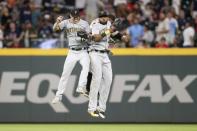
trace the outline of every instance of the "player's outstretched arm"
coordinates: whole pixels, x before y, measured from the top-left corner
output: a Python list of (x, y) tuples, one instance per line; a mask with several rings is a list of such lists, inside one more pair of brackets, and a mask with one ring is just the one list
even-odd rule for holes
[(53, 27), (53, 31), (54, 31), (56, 32), (61, 31), (59, 23), (60, 24), (63, 20), (63, 16), (58, 16), (55, 23)]

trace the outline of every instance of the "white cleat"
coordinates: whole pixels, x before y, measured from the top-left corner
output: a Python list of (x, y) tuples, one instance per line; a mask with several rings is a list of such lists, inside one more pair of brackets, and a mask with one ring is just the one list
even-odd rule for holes
[(52, 104), (56, 104), (60, 102), (61, 102), (62, 98), (61, 96), (54, 96), (56, 97), (52, 100)]
[(98, 111), (93, 111), (95, 112), (87, 112), (89, 113), (91, 117), (98, 118), (99, 116), (99, 115)]
[(106, 117), (105, 112), (99, 112), (99, 116), (103, 119), (107, 118)]
[(76, 91), (78, 93), (84, 95), (84, 96), (89, 98), (89, 92), (85, 91), (81, 88), (77, 88)]

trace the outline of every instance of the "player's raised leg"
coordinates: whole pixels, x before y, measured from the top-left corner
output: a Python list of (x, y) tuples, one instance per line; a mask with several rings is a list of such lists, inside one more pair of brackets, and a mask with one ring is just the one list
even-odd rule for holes
[(79, 58), (75, 55), (77, 54), (72, 53), (72, 51), (69, 51), (68, 55), (65, 61), (63, 71), (59, 82), (58, 89), (56, 93), (56, 95), (54, 99), (52, 101), (53, 104), (55, 104), (61, 101), (62, 99), (62, 94), (64, 93), (66, 86), (68, 82), (69, 77), (75, 65)]
[(97, 109), (99, 112), (100, 117), (104, 119), (106, 117), (105, 112), (106, 108), (106, 104), (108, 99), (109, 94), (112, 81), (112, 70), (111, 63), (108, 57), (105, 59), (107, 60), (105, 64), (104, 64), (102, 69), (103, 77), (101, 83), (101, 85), (99, 91), (100, 96), (99, 99), (99, 107), (98, 105)]
[(102, 60), (100, 59), (102, 59), (96, 52), (92, 52), (90, 53), (91, 65), (91, 69), (93, 74), (92, 79), (91, 85), (90, 87), (89, 100), (88, 111), (90, 115), (94, 117), (98, 117), (99, 115), (95, 112), (97, 108), (97, 104), (98, 94), (99, 89), (102, 77)]
[(78, 86), (76, 90), (76, 92), (80, 93), (86, 96), (87, 97), (88, 97), (87, 90), (86, 91), (87, 82), (87, 78), (89, 70), (90, 64), (90, 59), (88, 54), (86, 50), (84, 50), (83, 53), (80, 54), (80, 64), (82, 67), (82, 68), (79, 79)]

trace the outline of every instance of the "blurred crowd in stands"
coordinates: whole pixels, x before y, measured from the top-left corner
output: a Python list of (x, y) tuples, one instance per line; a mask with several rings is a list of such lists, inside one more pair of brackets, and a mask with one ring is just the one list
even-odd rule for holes
[(0, 48), (58, 48), (67, 47), (67, 42), (64, 33), (57, 33), (53, 32), (52, 27), (55, 20), (58, 15), (63, 15), (65, 18), (69, 18), (69, 10), (75, 8), (79, 8), (82, 19), (86, 19), (89, 23), (96, 18), (99, 10), (105, 10), (109, 13), (114, 15), (122, 19), (123, 23), (121, 28), (121, 32), (126, 33), (131, 37), (128, 43), (118, 43), (116, 47), (141, 48), (157, 48), (190, 47), (197, 47), (197, 0), (0, 0)]

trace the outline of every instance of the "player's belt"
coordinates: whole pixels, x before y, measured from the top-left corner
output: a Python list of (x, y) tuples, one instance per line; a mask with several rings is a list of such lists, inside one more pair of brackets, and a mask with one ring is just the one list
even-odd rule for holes
[(70, 47), (68, 48), (75, 51), (86, 50), (87, 48), (88, 47), (79, 48)]
[(94, 49), (90, 51), (94, 51), (100, 53), (105, 53), (109, 54), (111, 52), (108, 50), (98, 50)]

